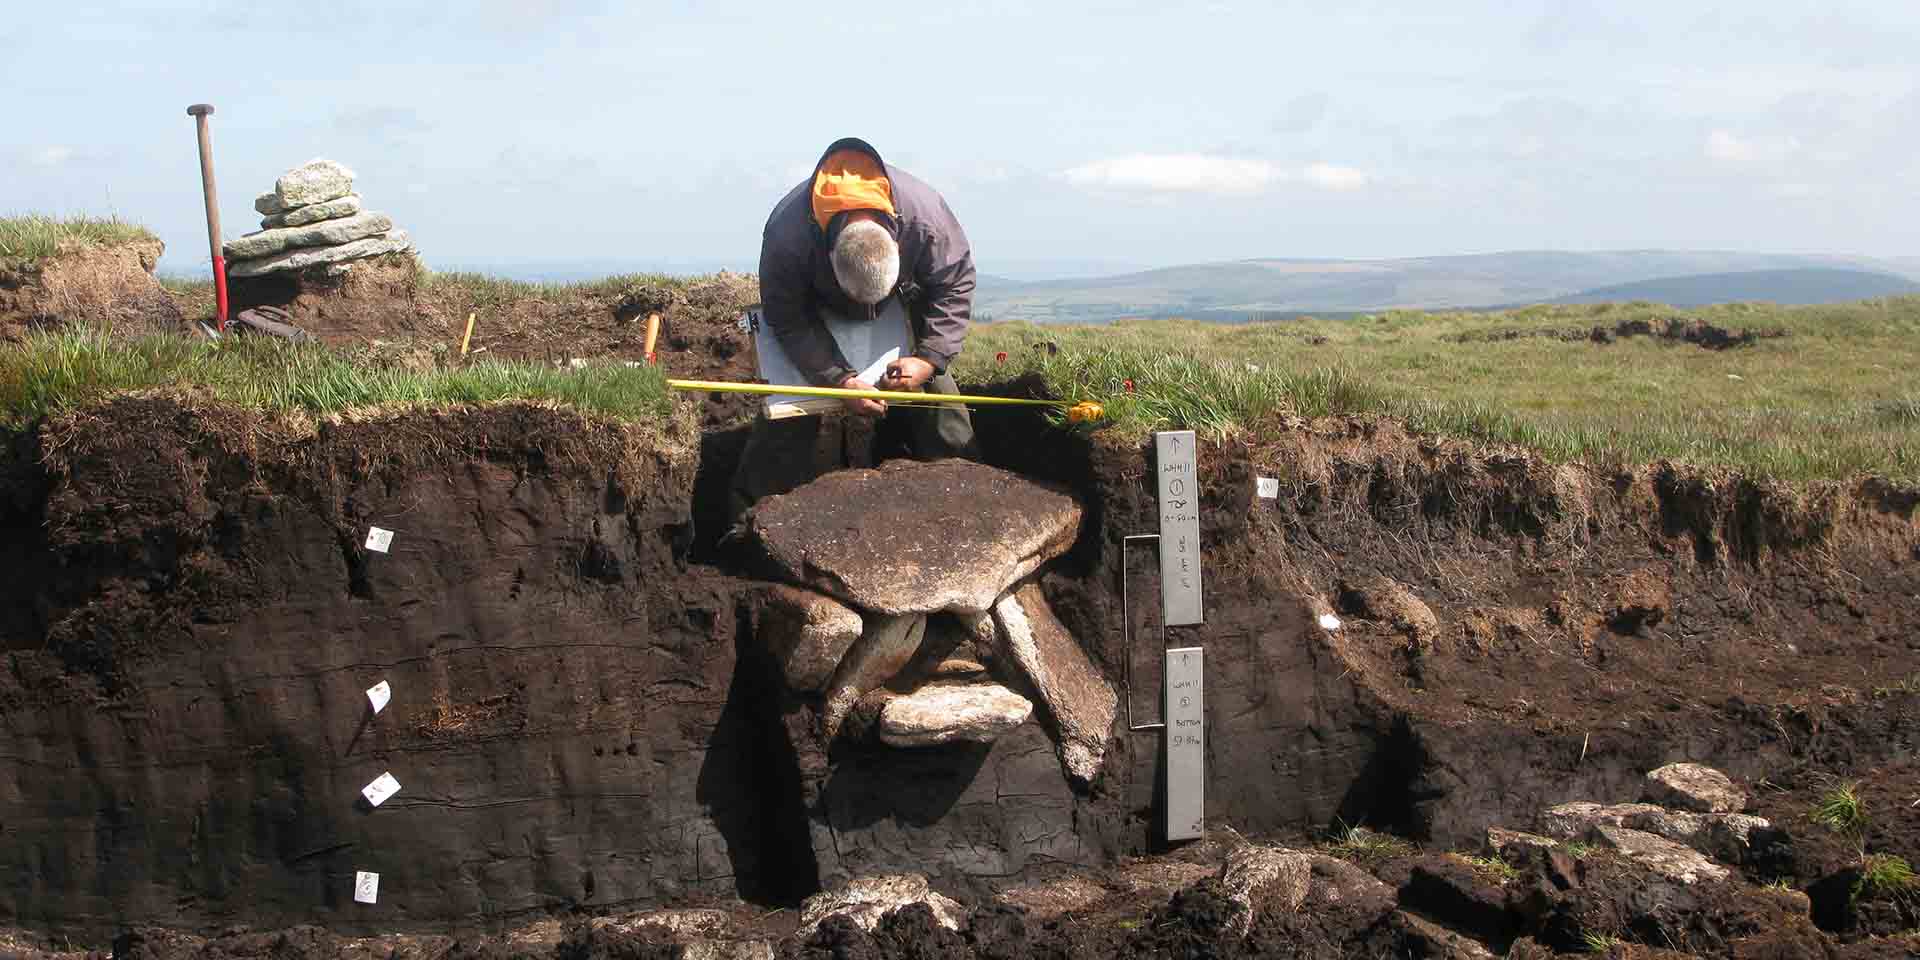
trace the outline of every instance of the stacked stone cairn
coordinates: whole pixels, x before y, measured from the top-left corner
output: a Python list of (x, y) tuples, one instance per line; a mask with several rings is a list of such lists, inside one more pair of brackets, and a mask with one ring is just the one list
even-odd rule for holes
[(345, 272), (350, 262), (386, 254), (410, 252), (414, 249), (406, 232), (396, 227), (389, 215), (364, 210), (360, 196), (353, 192), (354, 172), (333, 160), (315, 159), (280, 176), (273, 190), (260, 195), (254, 202), (255, 210), (264, 215), (260, 229), (224, 244), (230, 277), (248, 277), (321, 268), (334, 276)]

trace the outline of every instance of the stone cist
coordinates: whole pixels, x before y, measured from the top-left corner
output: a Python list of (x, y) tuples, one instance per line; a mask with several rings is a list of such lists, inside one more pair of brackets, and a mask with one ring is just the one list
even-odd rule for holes
[[(870, 144), (846, 137), (827, 147), (813, 174), (779, 200), (765, 225), (759, 267), (762, 320), (813, 385), (848, 388), (959, 393), (946, 367), (960, 353), (968, 326), (976, 276), (969, 245), (960, 224), (937, 191), (899, 168), (887, 165)], [(736, 516), (763, 497), (786, 492), (809, 480), (822, 418), (809, 416), (770, 420), (763, 415), (755, 421), (733, 482), (732, 507)], [(845, 402), (850, 415), (881, 418), (875, 433), (882, 450), (893, 441), (921, 460), (976, 456), (973, 428), (966, 408), (958, 404), (892, 409), (874, 400), (852, 399)], [(824, 326), (825, 314), (855, 322), (905, 312), (915, 336), (914, 352), (891, 363), (878, 384), (861, 381)]]

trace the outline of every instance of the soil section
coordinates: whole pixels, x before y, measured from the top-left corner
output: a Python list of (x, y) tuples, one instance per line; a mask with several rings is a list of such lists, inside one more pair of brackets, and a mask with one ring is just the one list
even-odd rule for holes
[[(186, 929), (321, 922), (338, 932), (489, 927), (550, 911), (651, 903), (704, 892), (755, 895), (788, 865), (762, 863), (759, 725), (749, 722), (753, 695), (736, 684), (738, 590), (725, 575), (684, 566), (694, 459), (691, 423), (625, 428), (538, 406), (369, 416), (318, 423), (273, 422), (177, 399), (122, 399), (12, 438), (4, 577), (28, 587), (8, 603), (0, 704), (8, 745), (0, 754), (0, 872), (15, 879), (0, 902), (0, 922), (98, 942), (132, 921)], [(379, 909), (350, 902), (355, 871), (383, 874)], [(373, 810), (358, 791), (384, 771), (401, 781), (401, 792)], [(393, 703), (374, 717), (364, 690), (383, 679), (393, 686)], [(370, 526), (395, 532), (387, 553), (366, 549)]]
[(183, 314), (152, 274), (164, 246), (158, 239), (120, 243), (110, 247), (84, 246), (65, 248), (47, 259), (30, 264), (0, 264), (0, 342), (16, 340), (33, 328), (78, 324), (131, 333), (178, 332), (186, 329)]

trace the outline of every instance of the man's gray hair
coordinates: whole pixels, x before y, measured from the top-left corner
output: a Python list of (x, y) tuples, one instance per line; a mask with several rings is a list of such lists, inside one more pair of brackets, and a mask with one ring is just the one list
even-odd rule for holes
[(884, 226), (869, 220), (856, 220), (843, 228), (832, 249), (831, 260), (835, 276), (842, 290), (854, 301), (869, 305), (877, 303), (891, 293), (898, 280), (900, 268), (898, 246), (890, 232)]

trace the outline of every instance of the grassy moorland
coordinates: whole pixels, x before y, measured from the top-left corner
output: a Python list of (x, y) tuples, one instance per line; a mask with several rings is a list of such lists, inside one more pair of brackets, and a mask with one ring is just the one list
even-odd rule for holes
[(0, 427), (15, 426), (125, 392), (145, 390), (190, 390), (219, 402), (276, 413), (329, 414), (376, 406), (429, 406), (521, 400), (552, 401), (623, 419), (665, 421), (672, 411), (663, 376), (659, 369), (601, 362), (576, 369), (485, 359), (454, 367), (415, 368), (373, 361), (316, 345), (298, 345), (270, 338), (232, 338), (217, 342), (178, 336), (157, 335), (126, 339), (83, 330), (32, 333), (20, 342), (0, 345)]
[[(1285, 415), (1376, 414), (1402, 418), (1416, 431), (1533, 448), (1553, 459), (1624, 465), (1670, 458), (1798, 482), (1873, 474), (1920, 482), (1920, 296), (1811, 307), (1742, 304), (1681, 310), (1645, 303), (1544, 306), (1496, 313), (1390, 312), (1361, 318), (1225, 325), (1177, 321), (1130, 321), (1107, 326), (981, 324), (954, 372), (972, 386), (1037, 374), (1057, 397), (1103, 402), (1109, 415), (1102, 428), (1137, 437), (1157, 428), (1192, 428), (1215, 437), (1258, 435)], [(329, 412), (372, 404), (474, 402), (518, 398), (555, 400), (614, 416), (655, 417), (671, 402), (657, 371), (597, 365), (583, 371), (490, 360), (418, 370), (365, 357), (274, 343), (118, 340), (72, 332), (36, 335), (0, 350), (0, 418), (18, 421), (129, 389), (199, 386), (228, 401), (271, 410)], [(700, 289), (703, 312), (728, 315), (754, 296), (747, 278), (614, 277), (585, 283), (536, 284), (477, 275), (421, 273), (418, 295), (452, 318), (478, 311), (487, 330), (548, 329), (557, 309), (580, 331), (611, 323), (611, 305), (631, 296)], [(1588, 343), (1577, 332), (1645, 319), (1660, 327), (1675, 319), (1785, 333), (1721, 351), (1648, 335)], [(107, 221), (56, 221), (30, 217), (9, 220), (0, 241), (32, 252), (58, 248), (62, 236), (102, 242), (139, 228)], [(183, 304), (212, 306), (208, 285), (192, 281), (167, 284)]]
[[(1110, 428), (1132, 433), (1187, 426), (1217, 437), (1256, 433), (1277, 415), (1385, 414), (1405, 419), (1414, 430), (1531, 447), (1554, 459), (1629, 465), (1669, 457), (1796, 481), (1868, 474), (1920, 481), (1920, 296), (1788, 309), (1750, 303), (1680, 311), (1644, 303), (1538, 307), (1492, 314), (1395, 312), (1362, 319), (1227, 325), (1141, 320), (1106, 326), (985, 325), (975, 330), (955, 374), (975, 384), (1037, 373), (1062, 397), (1099, 400), (1107, 406)], [(1717, 351), (1678, 341), (1638, 336), (1604, 344), (1546, 336), (1498, 337), (1511, 332), (1568, 331), (1674, 317), (1693, 318), (1727, 328), (1779, 329), (1785, 336)]]
[(155, 240), (155, 236), (144, 227), (114, 218), (76, 217), (63, 218), (30, 214), (0, 217), (0, 265), (36, 262), (52, 256), (61, 250), (84, 246), (107, 246), (139, 240)]

